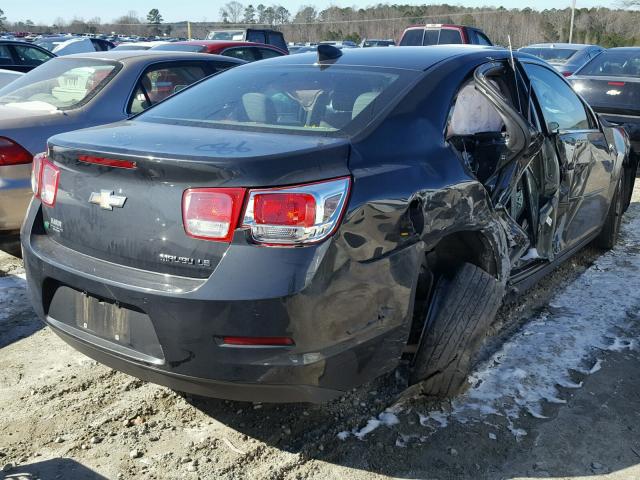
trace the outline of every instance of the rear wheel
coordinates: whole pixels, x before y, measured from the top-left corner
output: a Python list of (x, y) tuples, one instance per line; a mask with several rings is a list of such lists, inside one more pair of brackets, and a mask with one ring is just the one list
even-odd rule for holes
[(492, 322), (499, 307), (504, 293), (504, 287), (492, 276), (475, 265), (465, 263), (448, 279), (445, 275), (439, 279), (427, 315), (422, 336), (414, 360), (411, 375), (411, 383), (423, 382), (420, 388), (424, 394), (440, 398), (452, 397), (463, 389), (466, 379), (474, 365), (474, 358), (481, 346), (489, 326)]
[(618, 238), (622, 217), (626, 200), (623, 190), (624, 181), (622, 176), (618, 182), (618, 183), (601, 232), (595, 240), (594, 243), (597, 247), (607, 250), (612, 249), (616, 243)]
[(625, 167), (623, 171), (624, 177), (624, 186), (623, 193), (624, 191), (623, 201), (624, 199), (623, 208), (623, 212), (626, 212), (629, 206), (630, 205), (636, 178), (638, 165), (638, 160), (633, 152), (629, 160), (629, 165)]

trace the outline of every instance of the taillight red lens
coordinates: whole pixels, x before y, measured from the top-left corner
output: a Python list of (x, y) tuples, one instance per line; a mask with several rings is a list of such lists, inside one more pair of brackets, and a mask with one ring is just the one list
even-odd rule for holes
[(25, 149), (20, 145), (12, 140), (5, 137), (0, 137), (0, 166), (26, 164), (31, 163), (33, 156)]
[(40, 185), (42, 172), (42, 168), (47, 157), (46, 153), (40, 153), (35, 155), (32, 162), (31, 183), (32, 191), (37, 198), (40, 194)]
[(562, 74), (565, 77), (570, 77), (573, 73), (574, 72), (567, 71), (563, 71)]
[(256, 194), (254, 198), (254, 210), (255, 222), (258, 224), (296, 226), (310, 227), (315, 224), (316, 218), (316, 203), (315, 199), (312, 195), (304, 193), (272, 193), (268, 194)]
[(89, 163), (112, 167), (116, 168), (133, 169), (137, 168), (136, 162), (132, 161), (114, 159), (108, 158), (98, 157), (87, 155), (79, 155), (78, 160), (85, 163)]
[(59, 181), (60, 173), (59, 169), (48, 160), (44, 160), (42, 170), (41, 179), (40, 198), (43, 204), (52, 207), (55, 205)]
[(198, 188), (185, 191), (183, 198), (183, 222), (186, 233), (191, 237), (208, 240), (226, 242), (230, 242), (239, 218), (246, 190), (242, 188)]

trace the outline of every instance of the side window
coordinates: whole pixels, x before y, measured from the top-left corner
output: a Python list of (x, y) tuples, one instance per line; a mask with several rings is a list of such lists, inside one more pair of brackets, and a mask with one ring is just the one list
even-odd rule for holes
[(480, 45), (486, 45), (491, 46), (492, 44), (487, 37), (483, 34), (479, 32), (476, 32), (476, 34), (479, 46)]
[(287, 48), (287, 45), (284, 39), (284, 37), (282, 33), (278, 32), (269, 32), (268, 35), (268, 40), (266, 43), (273, 45), (284, 50), (288, 49)]
[(258, 48), (258, 50), (260, 54), (262, 59), (266, 59), (271, 58), (282, 56), (283, 54), (278, 51), (272, 49), (262, 48)]
[(424, 29), (420, 28), (413, 28), (405, 31), (400, 43), (400, 46), (422, 46), (422, 40), (424, 32)]
[(145, 72), (137, 84), (129, 106), (128, 113), (136, 114), (141, 112), (171, 95), (178, 92), (186, 87), (208, 75), (205, 66), (193, 64), (168, 66), (166, 65), (152, 67)]
[(247, 34), (247, 41), (257, 43), (266, 43), (265, 33), (261, 31), (248, 31)]
[(13, 65), (14, 61), (12, 57), (11, 52), (8, 46), (4, 45), (0, 45), (0, 65)]
[(461, 34), (459, 30), (443, 28), (440, 32), (440, 36), (439, 39), (438, 44), (442, 45), (445, 44), (459, 44), (463, 43), (462, 40)]
[(259, 59), (256, 55), (255, 49), (251, 47), (241, 47), (239, 48), (231, 48), (223, 51), (222, 53), (223, 55), (251, 62), (255, 61)]
[(573, 89), (562, 80), (558, 74), (542, 66), (524, 63), (525, 70), (531, 82), (547, 126), (555, 122), (561, 130), (580, 130), (593, 128), (584, 105), (578, 96), (574, 93)]
[(36, 48), (29, 46), (15, 45), (14, 47), (21, 64), (28, 65), (36, 66), (49, 60), (52, 57)]

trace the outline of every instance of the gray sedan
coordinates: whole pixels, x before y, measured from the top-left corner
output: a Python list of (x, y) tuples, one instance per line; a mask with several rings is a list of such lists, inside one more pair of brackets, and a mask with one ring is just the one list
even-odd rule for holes
[(30, 182), (31, 161), (34, 155), (45, 150), (47, 138), (55, 134), (127, 119), (206, 76), (246, 62), (237, 59), (208, 54), (157, 51), (111, 51), (57, 57), (19, 78), (0, 90), (0, 236), (18, 232), (31, 195)]
[(570, 76), (593, 58), (602, 52), (604, 48), (597, 45), (564, 43), (541, 43), (527, 46), (520, 49), (521, 52), (531, 54), (548, 62), (565, 77)]

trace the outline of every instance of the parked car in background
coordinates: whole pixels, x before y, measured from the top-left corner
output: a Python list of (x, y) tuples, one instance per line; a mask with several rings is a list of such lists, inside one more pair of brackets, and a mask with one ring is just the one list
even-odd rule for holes
[(113, 51), (58, 57), (25, 75), (0, 90), (0, 232), (6, 233), (19, 230), (30, 197), (29, 182), (32, 158), (36, 153), (44, 151), (49, 137), (58, 133), (122, 120), (139, 113), (192, 83), (212, 74), (243, 63), (239, 60), (217, 56), (177, 52)]
[(22, 41), (0, 40), (0, 68), (10, 70), (21, 72), (27, 72), (56, 56), (56, 55), (41, 47)]
[(304, 45), (300, 46), (296, 45), (298, 46), (289, 46), (289, 53), (291, 54), (295, 54), (313, 52), (317, 51), (317, 45), (313, 46), (308, 46)]
[(287, 43), (284, 38), (283, 33), (275, 30), (269, 29), (250, 28), (248, 29), (224, 29), (211, 31), (207, 36), (208, 40), (234, 41), (249, 42), (261, 44), (267, 44), (272, 45), (283, 51), (288, 52)]
[(394, 40), (390, 39), (382, 40), (384, 39), (365, 39), (361, 42), (360, 47), (364, 48), (371, 47), (384, 47), (395, 46), (396, 44)]
[(286, 51), (271, 45), (257, 43), (237, 41), (203, 40), (193, 40), (189, 41), (173, 42), (151, 48), (152, 51), (178, 51), (204, 53), (215, 54), (239, 59), (250, 62), (276, 57), (288, 54), (288, 50)]
[(122, 51), (123, 50), (148, 50), (154, 47), (171, 43), (166, 41), (147, 41), (143, 42), (134, 42), (122, 43), (116, 46), (115, 46), (114, 50)]
[(521, 48), (520, 51), (533, 55), (546, 61), (559, 71), (563, 76), (567, 77), (573, 74), (582, 66), (602, 52), (604, 48), (597, 45), (558, 43), (543, 43), (541, 44), (534, 44)]
[[(285, 56), (239, 67), (201, 82), (129, 121), (55, 136), (34, 163), (34, 196), (21, 235), (29, 294), (38, 316), (69, 344), (106, 365), (181, 391), (245, 401), (326, 401), (394, 369), (404, 357), (410, 362), (410, 377), (427, 395), (447, 398), (463, 387), (506, 290), (521, 292), (593, 239), (601, 248), (612, 248), (620, 228), (622, 162), (627, 154), (624, 130), (604, 125), (558, 72), (538, 58), (499, 48), (419, 48), (339, 49), (320, 45), (318, 55)], [(513, 65), (524, 81), (514, 82)]]
[(25, 73), (8, 70), (0, 69), (0, 88), (2, 88), (23, 75)]
[(113, 43), (104, 39), (70, 36), (62, 36), (58, 37), (43, 37), (34, 41), (35, 44), (50, 51), (58, 56), (99, 51), (107, 51), (115, 47)]
[(345, 48), (357, 48), (358, 45), (355, 42), (347, 40), (343, 40), (345, 41), (322, 41), (317, 45), (330, 45), (340, 49)]
[(444, 24), (428, 24), (424, 25), (416, 25), (408, 27), (404, 32), (398, 46), (425, 46), (447, 44), (465, 44), (492, 45), (492, 43), (483, 31), (477, 28), (460, 25)]
[(640, 47), (625, 47), (605, 50), (591, 60), (574, 74), (570, 79), (574, 88), (606, 122), (623, 127), (629, 135), (631, 144), (631, 156), (625, 164), (628, 174), (624, 177), (629, 181), (625, 186), (625, 202), (627, 207), (630, 203), (635, 181), (640, 155)]

